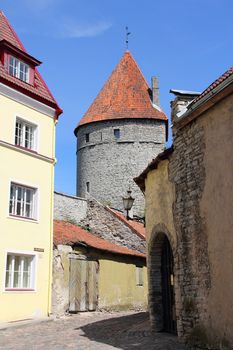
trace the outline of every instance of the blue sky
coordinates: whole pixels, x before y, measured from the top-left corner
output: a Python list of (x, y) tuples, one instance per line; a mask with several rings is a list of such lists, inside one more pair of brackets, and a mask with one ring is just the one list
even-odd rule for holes
[(129, 27), (131, 34), (129, 38), (129, 48), (149, 83), (152, 75), (158, 76), (160, 81), (160, 94), (161, 106), (170, 117), (170, 102), (173, 97), (169, 92), (170, 88), (202, 91), (216, 78), (233, 65), (233, 47), (232, 43), (233, 25), (233, 0), (227, 0), (110, 0), (18, 0), (14, 2), (9, 0), (0, 1), (1, 7), (29, 53), (43, 62), (39, 70), (64, 112), (60, 119), (57, 127), (56, 156), (58, 160), (55, 173), (55, 190), (75, 194), (76, 182), (76, 140), (73, 131), (78, 122), (96, 96), (113, 69), (125, 51), (125, 26)]

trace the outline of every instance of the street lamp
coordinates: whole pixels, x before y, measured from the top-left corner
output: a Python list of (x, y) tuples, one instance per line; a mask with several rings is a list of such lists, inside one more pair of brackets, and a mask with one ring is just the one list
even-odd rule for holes
[(130, 218), (128, 214), (129, 211), (132, 207), (135, 199), (131, 197), (132, 190), (131, 192), (130, 187), (127, 192), (128, 196), (124, 197), (122, 197), (123, 201), (123, 204), (125, 211), (126, 209), (127, 215), (126, 217), (128, 221)]

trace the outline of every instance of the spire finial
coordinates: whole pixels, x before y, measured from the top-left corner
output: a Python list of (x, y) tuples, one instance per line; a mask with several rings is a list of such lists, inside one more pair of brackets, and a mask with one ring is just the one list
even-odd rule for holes
[(129, 44), (128, 36), (132, 33), (128, 31), (128, 26), (125, 27), (126, 31), (126, 50), (128, 50), (128, 42)]

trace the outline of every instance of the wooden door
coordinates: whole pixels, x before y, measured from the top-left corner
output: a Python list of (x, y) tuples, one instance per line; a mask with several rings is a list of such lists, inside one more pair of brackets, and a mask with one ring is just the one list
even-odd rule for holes
[(169, 242), (167, 238), (165, 237), (162, 248), (162, 254), (161, 259), (162, 257), (161, 265), (162, 271), (162, 289), (163, 311), (163, 330), (167, 332), (176, 333), (176, 324), (175, 305), (174, 282), (174, 266), (172, 250)]
[(69, 311), (71, 312), (86, 311), (90, 310), (91, 311), (96, 310), (98, 297), (98, 261), (93, 261), (81, 260), (75, 257), (70, 257), (70, 271), (69, 294)]

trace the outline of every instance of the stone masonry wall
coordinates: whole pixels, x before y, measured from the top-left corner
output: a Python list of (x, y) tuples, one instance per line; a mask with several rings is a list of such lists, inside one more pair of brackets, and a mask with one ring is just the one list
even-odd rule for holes
[(71, 196), (61, 193), (55, 192), (54, 197), (54, 219), (65, 221), (88, 228), (89, 227), (92, 234), (112, 242), (116, 244), (128, 247), (130, 249), (134, 249), (139, 251), (145, 253), (145, 241), (126, 225), (104, 206), (93, 198), (85, 199)]
[(139, 251), (145, 253), (146, 242), (136, 234), (132, 230), (116, 217), (102, 205), (94, 199), (89, 199), (88, 204), (87, 217), (80, 222), (83, 226), (87, 227), (88, 226), (93, 234), (99, 237), (107, 240), (119, 245), (124, 246), (130, 249), (134, 249)]
[[(130, 185), (132, 191), (132, 195), (135, 199), (133, 209), (135, 214), (139, 216), (144, 216), (144, 198), (141, 192), (132, 179), (138, 175), (157, 154), (164, 150), (166, 139), (166, 127), (165, 122), (161, 121), (143, 119), (141, 120), (118, 120), (93, 123), (80, 127), (78, 131), (77, 156), (77, 196), (86, 197), (87, 193), (87, 182), (89, 182), (91, 196), (92, 196), (105, 205), (121, 210), (123, 209), (122, 199)], [(114, 135), (114, 129), (120, 129), (120, 137), (116, 138)], [(86, 143), (86, 134), (89, 134), (89, 141)]]
[(204, 152), (205, 148), (204, 137), (204, 130), (199, 123), (194, 121), (183, 128), (174, 132), (174, 152), (171, 158), (169, 170), (170, 172), (170, 179), (175, 185), (175, 202), (173, 205), (173, 213), (174, 221), (177, 237), (177, 255), (179, 258), (175, 273), (180, 289), (181, 303), (178, 307), (180, 314), (178, 315), (178, 334), (187, 338), (192, 330), (207, 317), (206, 312), (206, 306), (211, 284), (209, 267), (208, 246), (208, 242), (205, 225), (205, 222), (200, 213), (200, 203), (205, 183)]
[(86, 217), (87, 213), (87, 202), (84, 198), (80, 198), (62, 193), (56, 192), (54, 192), (54, 219), (57, 220), (61, 220), (71, 222), (69, 223), (79, 224), (80, 220), (84, 219)]

